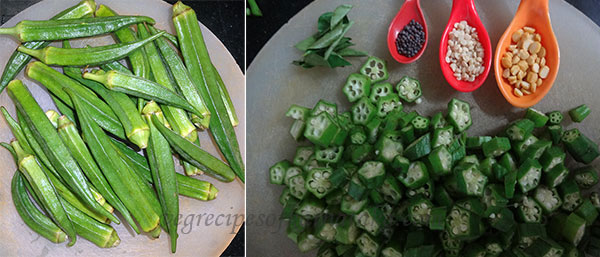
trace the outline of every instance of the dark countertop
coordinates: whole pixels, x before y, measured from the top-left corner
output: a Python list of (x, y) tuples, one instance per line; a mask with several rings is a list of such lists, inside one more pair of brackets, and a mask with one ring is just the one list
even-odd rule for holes
[[(247, 54), (246, 65), (249, 66), (254, 58), (275, 32), (297, 13), (307, 5), (313, 1), (310, 0), (278, 1), (256, 0), (262, 11), (263, 17), (247, 17)], [(600, 0), (566, 0), (593, 20), (597, 24), (600, 26)]]
[[(230, 52), (242, 70), (245, 71), (244, 66), (244, 18), (245, 12), (243, 0), (230, 0), (226, 1), (212, 0), (192, 1), (182, 1), (191, 7), (196, 11), (199, 21), (210, 29), (224, 44)], [(18, 13), (41, 0), (0, 0), (0, 25), (7, 21)], [(235, 238), (221, 256), (245, 256), (245, 226), (242, 226)], [(177, 0), (166, 0), (169, 4), (174, 4)]]

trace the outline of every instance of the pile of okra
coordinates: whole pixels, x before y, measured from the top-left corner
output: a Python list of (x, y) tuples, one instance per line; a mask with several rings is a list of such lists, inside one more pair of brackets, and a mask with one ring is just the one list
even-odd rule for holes
[[(189, 176), (205, 174), (229, 183), (237, 177), (244, 182), (244, 167), (234, 129), (238, 122), (232, 103), (222, 79), (212, 63), (194, 11), (180, 2), (173, 6), (173, 25), (178, 34), (172, 35), (153, 27), (154, 19), (144, 16), (120, 16), (107, 6), (97, 6), (93, 0), (85, 0), (46, 21), (21, 21), (14, 28), (0, 28), (0, 34), (11, 35), (22, 43), (9, 60), (1, 77), (0, 92), (5, 88), (16, 107), (16, 119), (2, 106), (2, 113), (15, 138), (11, 143), (1, 143), (13, 156), (18, 168), (12, 179), (12, 199), (21, 218), (35, 232), (55, 243), (69, 241), (68, 246), (75, 244), (78, 235), (101, 247), (115, 247), (121, 240), (109, 222), (122, 223), (115, 214), (117, 210), (136, 233), (145, 232), (157, 239), (163, 229), (170, 235), (172, 253), (176, 250), (179, 209), (178, 194), (204, 201), (213, 200), (219, 191), (210, 183)], [(24, 68), (27, 76), (47, 89), (60, 113), (53, 110), (43, 111), (24, 84), (14, 78)], [(114, 34), (116, 44), (71, 49), (69, 39)], [(208, 129), (227, 163), (200, 149), (198, 131)], [(178, 155), (187, 176), (175, 172), (174, 154)], [(53, 41), (62, 42), (62, 47), (48, 46)]]
[[(561, 111), (545, 113), (529, 108), (523, 118), (511, 122), (496, 136), (469, 136), (467, 130), (472, 124), (471, 107), (466, 101), (451, 99), (446, 113), (438, 112), (430, 117), (404, 110), (402, 102), (416, 101), (421, 95), (420, 82), (404, 76), (395, 87), (386, 81), (388, 72), (384, 61), (372, 56), (358, 73), (350, 74), (342, 90), (353, 105), (349, 111), (339, 113), (336, 104), (321, 100), (311, 109), (293, 104), (285, 115), (294, 119), (290, 132), (294, 139), (305, 142), (299, 146), (293, 159), (280, 161), (269, 169), (270, 183), (285, 186), (279, 200), (283, 206), (282, 219), (288, 220), (287, 235), (302, 252), (318, 249), (317, 256), (382, 256), (386, 257), (409, 256), (517, 256), (521, 257), (556, 256), (600, 256), (600, 223), (597, 219), (600, 208), (600, 195), (594, 187), (598, 182), (598, 170), (590, 165), (600, 154), (599, 146), (576, 128), (565, 128)], [(591, 111), (585, 104), (569, 111), (572, 122), (580, 123)]]

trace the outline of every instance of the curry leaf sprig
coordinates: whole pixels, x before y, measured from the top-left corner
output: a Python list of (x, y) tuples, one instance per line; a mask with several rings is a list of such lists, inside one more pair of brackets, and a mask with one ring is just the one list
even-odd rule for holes
[(326, 66), (332, 68), (351, 65), (344, 57), (348, 57), (366, 56), (366, 52), (358, 51), (349, 47), (353, 45), (351, 38), (344, 36), (355, 22), (350, 21), (347, 15), (353, 6), (345, 4), (337, 7), (334, 12), (327, 12), (321, 15), (318, 20), (318, 32), (296, 44), (295, 47), (303, 52), (302, 59), (293, 61), (293, 64), (306, 68), (310, 68), (318, 66)]

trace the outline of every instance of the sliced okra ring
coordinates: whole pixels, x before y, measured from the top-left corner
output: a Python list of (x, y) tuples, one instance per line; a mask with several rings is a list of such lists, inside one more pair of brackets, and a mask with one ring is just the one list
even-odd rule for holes
[(532, 145), (528, 146), (523, 154), (523, 158), (539, 159), (548, 148), (552, 146), (552, 142), (548, 140), (542, 139), (533, 143)]
[(547, 115), (540, 111), (533, 108), (528, 108), (526, 112), (525, 118), (530, 120), (534, 122), (536, 128), (539, 128), (544, 126), (548, 122), (549, 118)]
[(382, 193), (385, 201), (391, 204), (395, 204), (399, 202), (402, 197), (402, 190), (397, 181), (393, 176), (388, 175), (385, 179), (381, 187), (378, 188), (379, 192)]
[(366, 62), (360, 70), (360, 73), (368, 77), (373, 84), (377, 82), (386, 80), (389, 76), (387, 69), (386, 62), (376, 57), (373, 56), (368, 58)]
[(306, 177), (305, 182), (305, 187), (315, 196), (320, 199), (322, 198), (332, 190), (332, 185), (329, 179), (332, 173), (333, 172), (331, 168), (316, 168), (309, 171)]
[(372, 104), (368, 98), (362, 98), (352, 106), (352, 119), (355, 124), (363, 125), (367, 125), (376, 115), (376, 107)]
[(296, 153), (293, 160), (293, 164), (297, 166), (301, 166), (305, 165), (309, 158), (314, 152), (314, 148), (311, 146), (302, 146), (297, 148)]
[(363, 97), (367, 97), (370, 92), (371, 87), (371, 83), (369, 78), (364, 75), (356, 73), (353, 73), (349, 75), (343, 88), (343, 92), (346, 96), (350, 102), (354, 102)]
[(333, 121), (330, 115), (325, 112), (318, 114), (320, 115), (309, 117), (306, 128), (304, 132), (304, 136), (310, 141), (315, 144), (323, 147), (327, 147), (329, 146), (340, 129)]
[(379, 83), (372, 85), (371, 90), (369, 97), (372, 103), (376, 103), (382, 98), (392, 94), (393, 93), (393, 89), (391, 84), (387, 82), (381, 82), (383, 83)]
[(506, 129), (506, 133), (509, 138), (510, 139), (514, 141), (518, 141), (522, 140), (527, 136), (532, 133), (535, 126), (535, 124), (532, 120), (528, 119), (520, 119), (515, 121), (511, 122)]
[(397, 111), (397, 112), (402, 111), (403, 107), (403, 106), (397, 95), (391, 94), (388, 95), (380, 97), (376, 103), (377, 105), (377, 116), (381, 118), (385, 118), (386, 117), (391, 113)]
[(562, 205), (562, 201), (556, 189), (547, 187), (543, 185), (539, 185), (535, 190), (533, 194), (533, 198), (542, 208), (545, 213), (551, 213), (558, 209)]
[(518, 205), (517, 212), (520, 220), (526, 223), (541, 223), (542, 219), (542, 207), (535, 201), (529, 196), (525, 196)]
[(442, 176), (450, 173), (452, 169), (452, 156), (445, 146), (442, 145), (436, 148), (429, 154), (427, 158), (432, 168), (432, 172), (438, 176)]
[(599, 180), (598, 173), (598, 172), (594, 167), (590, 166), (586, 166), (578, 169), (574, 171), (574, 179), (577, 184), (578, 185), (583, 188), (590, 188), (597, 184)]
[(312, 220), (322, 214), (325, 209), (325, 205), (324, 201), (321, 200), (314, 197), (310, 195), (307, 195), (301, 202), (295, 212), (297, 214), (308, 220)]
[(364, 208), (368, 202), (368, 199), (366, 198), (362, 200), (357, 200), (350, 196), (351, 195), (346, 195), (345, 197), (344, 195), (341, 205), (341, 211), (349, 215), (355, 215), (361, 212)]
[(396, 156), (402, 154), (404, 148), (401, 142), (397, 140), (382, 136), (377, 142), (375, 146), (376, 150), (374, 151), (377, 156), (377, 160), (381, 161), (385, 163), (391, 163)]
[[(433, 148), (437, 148), (439, 146), (449, 146), (452, 142), (454, 138), (453, 137), (454, 133), (453, 132), (453, 127), (451, 126), (445, 126), (447, 127), (440, 128), (436, 128), (434, 131), (433, 135), (432, 146)], [(466, 141), (469, 142), (469, 140)]]
[(561, 140), (567, 150), (573, 158), (577, 161), (585, 164), (589, 164), (600, 155), (600, 151), (597, 143), (593, 142), (593, 141), (583, 134), (576, 128), (569, 130), (564, 132)]
[(527, 192), (536, 188), (539, 183), (541, 178), (542, 168), (541, 164), (537, 160), (528, 158), (522, 163), (517, 172), (517, 177), (518, 183), (522, 192)]
[(574, 211), (583, 201), (579, 188), (576, 182), (572, 180), (567, 180), (558, 186), (558, 191), (561, 197), (563, 202), (561, 206), (564, 210), (570, 211)]
[(290, 166), (290, 165), (289, 161), (285, 160), (279, 162), (274, 165), (269, 169), (270, 179), (270, 183), (272, 184), (276, 184), (280, 185), (283, 184), (283, 181), (285, 177), (285, 173), (286, 171)]
[(547, 114), (549, 118), (549, 120), (548, 122), (553, 125), (557, 125), (561, 123), (564, 117), (562, 113), (559, 111), (552, 111)]
[(568, 113), (569, 113), (569, 115), (573, 121), (578, 123), (583, 121), (591, 112), (590, 108), (587, 105), (583, 104), (579, 106), (570, 110)]
[(432, 202), (428, 199), (424, 197), (416, 197), (412, 199), (411, 198), (408, 210), (409, 210), (409, 218), (413, 224), (413, 225), (418, 226), (423, 226), (428, 227), (429, 225), (432, 210), (434, 206)]
[(354, 221), (356, 226), (366, 231), (370, 234), (376, 236), (381, 232), (385, 223), (385, 217), (383, 213), (379, 207), (373, 206), (368, 208), (367, 208), (362, 211), (358, 214), (354, 216)]
[(400, 97), (404, 100), (408, 102), (413, 102), (420, 103), (420, 99), (422, 92), (421, 85), (419, 81), (413, 78), (407, 76), (403, 76), (400, 80), (396, 86), (396, 89)]
[(318, 248), (322, 241), (308, 230), (306, 230), (299, 235), (298, 236), (298, 247), (301, 252), (307, 252), (314, 249)]
[(486, 157), (498, 157), (505, 153), (506, 152), (511, 149), (511, 144), (508, 138), (504, 137), (494, 137), (493, 139), (487, 142), (482, 144), (482, 148), (483, 152)]
[(305, 120), (309, 117), (311, 110), (308, 108), (294, 104), (292, 104), (286, 113), (286, 117), (289, 117), (296, 120)]
[(345, 217), (337, 226), (336, 241), (342, 244), (354, 244), (359, 235), (360, 231), (358, 227), (356, 225), (353, 218), (351, 217)]
[(408, 188), (416, 188), (420, 187), (424, 185), (428, 182), (429, 178), (428, 170), (426, 166), (423, 162), (418, 161), (411, 163), (409, 167), (406, 172), (402, 172), (398, 175), (398, 179)]
[(478, 234), (480, 229), (480, 220), (475, 214), (468, 211), (458, 206), (454, 206), (449, 212), (446, 218), (446, 230), (450, 236), (450, 237), (459, 239), (462, 238), (468, 238)]
[(540, 155), (539, 161), (543, 168), (544, 172), (549, 172), (553, 167), (564, 162), (566, 155), (566, 154), (560, 147), (556, 146), (552, 146), (548, 148), (547, 148), (541, 156)]
[(332, 146), (332, 147), (321, 149), (316, 150), (315, 155), (317, 161), (328, 163), (336, 163), (340, 161), (344, 150), (344, 146)]
[(380, 245), (379, 241), (377, 240), (367, 233), (363, 233), (357, 238), (356, 243), (360, 252), (366, 256), (377, 256)]
[(597, 218), (599, 214), (598, 210), (596, 208), (590, 199), (586, 199), (573, 211), (581, 217), (586, 220), (586, 224), (587, 226), (591, 226)]
[(458, 166), (454, 168), (454, 172), (456, 175), (456, 179), (458, 186), (458, 190), (463, 193), (468, 195), (475, 196), (479, 196), (483, 195), (484, 189), (489, 179), (482, 173), (478, 170), (475, 164), (464, 164)]
[(313, 116), (316, 116), (324, 112), (327, 112), (331, 117), (335, 117), (337, 114), (337, 105), (335, 104), (321, 99), (315, 105), (310, 114)]
[(448, 104), (448, 121), (454, 128), (456, 133), (460, 133), (464, 131), (469, 128), (472, 124), (472, 120), (470, 112), (470, 106), (467, 102), (453, 98)]
[(288, 186), (290, 190), (290, 194), (298, 199), (303, 199), (307, 191), (305, 187), (305, 182), (304, 177), (300, 174), (290, 178), (288, 182)]

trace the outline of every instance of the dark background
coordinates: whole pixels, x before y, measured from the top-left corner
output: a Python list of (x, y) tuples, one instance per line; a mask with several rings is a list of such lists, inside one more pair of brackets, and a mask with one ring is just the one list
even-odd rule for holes
[[(183, 2), (194, 9), (200, 22), (209, 28), (224, 44), (235, 59), (242, 71), (245, 71), (244, 66), (244, 34), (245, 0), (189, 0)], [(0, 0), (0, 25), (3, 24), (15, 15), (41, 0)], [(230, 245), (221, 256), (244, 256), (245, 247), (245, 226), (242, 227)], [(166, 0), (169, 4), (174, 4), (177, 0)], [(75, 0), (72, 2), (77, 2), (80, 0)]]
[[(249, 66), (254, 58), (275, 32), (297, 13), (313, 0), (297, 0), (289, 1), (267, 0), (256, 0), (262, 11), (263, 17), (247, 17), (247, 52), (246, 66)], [(600, 25), (600, 0), (566, 0), (593, 20), (596, 24)]]

